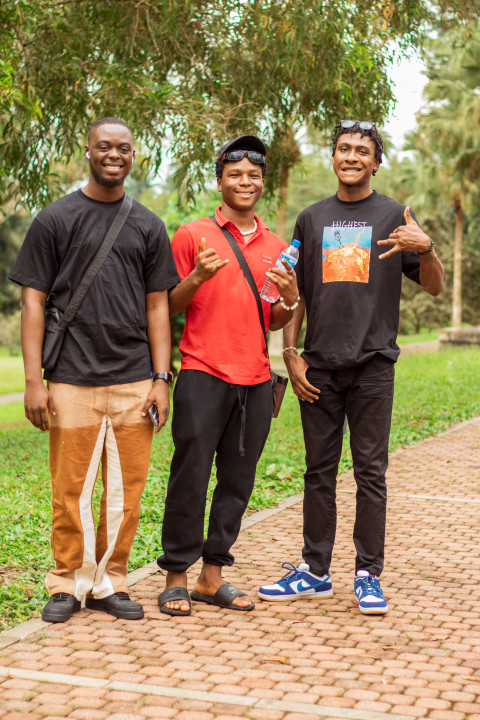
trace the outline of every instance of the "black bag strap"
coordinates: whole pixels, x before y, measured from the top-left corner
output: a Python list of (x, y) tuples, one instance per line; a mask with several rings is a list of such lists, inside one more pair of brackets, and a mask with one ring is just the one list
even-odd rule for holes
[(68, 305), (64, 313), (59, 325), (66, 328), (73, 320), (85, 297), (92, 283), (113, 246), (127, 218), (133, 203), (132, 198), (126, 194), (124, 194), (123, 200), (118, 212), (93, 260), (86, 271), (82, 279)]
[(260, 321), (265, 341), (266, 355), (269, 356), (266, 332), (263, 311), (260, 296), (256, 284), (249, 266), (232, 233), (223, 226), (219, 225), (215, 217), (209, 218), (218, 226), (224, 235), (235, 255), (250, 287), (255, 298), (257, 306)]

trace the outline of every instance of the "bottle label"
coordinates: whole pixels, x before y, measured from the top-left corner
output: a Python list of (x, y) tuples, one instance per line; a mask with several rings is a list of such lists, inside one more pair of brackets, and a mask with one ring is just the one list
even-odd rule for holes
[(289, 263), (292, 268), (295, 267), (297, 259), (294, 257), (283, 252), (282, 252), (278, 261), (277, 262), (277, 266), (284, 269), (284, 265), (282, 264), (281, 260), (285, 260)]

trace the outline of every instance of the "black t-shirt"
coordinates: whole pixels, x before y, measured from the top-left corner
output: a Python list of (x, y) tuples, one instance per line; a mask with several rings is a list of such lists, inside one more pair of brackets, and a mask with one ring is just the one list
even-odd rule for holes
[(417, 252), (400, 252), (380, 261), (379, 255), (388, 251), (391, 246), (378, 246), (377, 241), (388, 237), (395, 228), (405, 223), (403, 215), (405, 206), (373, 191), (368, 197), (356, 202), (343, 202), (335, 195), (306, 208), (298, 217), (293, 236), (302, 242), (296, 269), (299, 287), (304, 289), (308, 322), (303, 357), (310, 366), (321, 369), (347, 369), (366, 362), (378, 352), (395, 362), (400, 351), (396, 343), (398, 324), (402, 272), (418, 284), (420, 263)]
[[(44, 373), (45, 379), (74, 384), (96, 386), (133, 382), (151, 377), (151, 359), (146, 329), (145, 294), (172, 288), (180, 282), (164, 223), (155, 215), (134, 200), (129, 216), (67, 331), (58, 362), (54, 369)], [(105, 237), (123, 201), (99, 202), (88, 197), (79, 190), (60, 199), (40, 212), (32, 223), (10, 275), (11, 280), (48, 294), (47, 307), (54, 306), (63, 312)]]

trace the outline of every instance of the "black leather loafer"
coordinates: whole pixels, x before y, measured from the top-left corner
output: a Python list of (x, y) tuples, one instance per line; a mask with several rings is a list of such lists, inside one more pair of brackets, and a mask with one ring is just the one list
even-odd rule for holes
[(61, 592), (53, 594), (42, 612), (42, 620), (47, 622), (58, 623), (68, 621), (73, 613), (80, 611), (81, 607), (81, 603), (73, 595)]
[(139, 604), (131, 601), (128, 594), (124, 592), (119, 592), (102, 599), (87, 598), (85, 603), (87, 608), (108, 613), (119, 619), (142, 619), (144, 615), (143, 607)]

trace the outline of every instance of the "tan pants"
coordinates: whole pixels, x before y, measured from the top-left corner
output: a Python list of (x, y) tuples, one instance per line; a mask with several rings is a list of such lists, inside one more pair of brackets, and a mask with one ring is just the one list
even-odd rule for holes
[[(48, 387), (54, 402), (56, 413), (51, 419), (50, 442), (50, 467), (52, 479), (53, 518), (52, 523), (52, 550), (57, 569), (48, 573), (46, 582), (50, 595), (65, 591), (80, 600), (87, 594), (91, 597), (101, 599), (117, 592), (127, 592), (127, 562), (140, 516), (140, 500), (145, 484), (149, 466), (153, 428), (149, 416), (142, 418), (141, 411), (151, 386), (150, 379), (139, 382), (101, 387), (88, 387), (61, 383), (49, 382)], [(101, 461), (103, 488), (98, 526), (96, 534), (92, 509), (92, 496)]]

